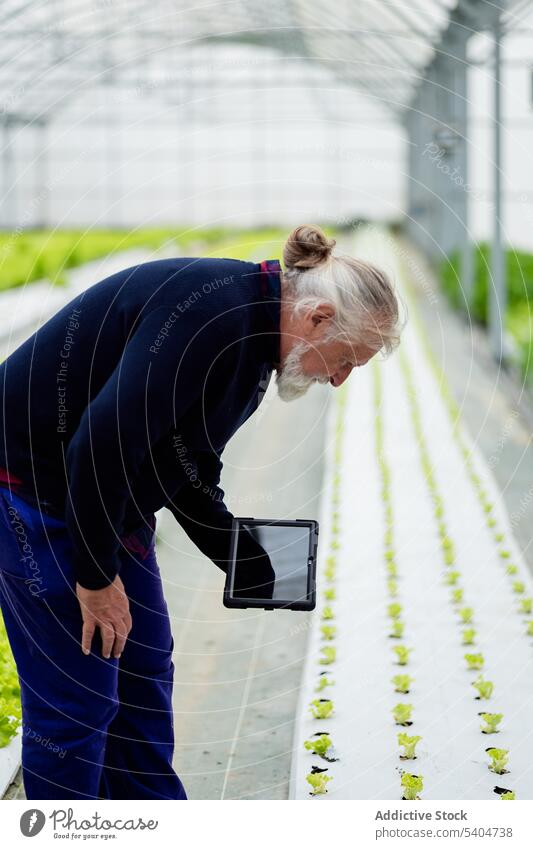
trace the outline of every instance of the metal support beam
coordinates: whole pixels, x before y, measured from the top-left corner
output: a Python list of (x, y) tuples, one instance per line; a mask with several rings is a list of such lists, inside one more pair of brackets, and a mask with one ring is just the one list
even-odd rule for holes
[(501, 43), (502, 39), (501, 24), (499, 19), (494, 27), (493, 106), (493, 192), (494, 200), (493, 233), (491, 257), (491, 285), (489, 289), (489, 331), (491, 350), (496, 362), (501, 363), (505, 354), (504, 343), (505, 321), (507, 295), (506, 288), (505, 261), (502, 243), (502, 132), (501, 83)]

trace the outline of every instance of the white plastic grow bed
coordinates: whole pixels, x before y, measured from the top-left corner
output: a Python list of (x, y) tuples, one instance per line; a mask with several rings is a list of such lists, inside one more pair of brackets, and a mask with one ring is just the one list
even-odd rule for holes
[[(315, 801), (331, 799), (402, 799), (401, 771), (424, 777), (420, 799), (499, 799), (495, 786), (515, 791), (517, 799), (533, 799), (533, 636), (526, 635), (526, 621), (533, 618), (519, 613), (519, 600), (533, 596), (533, 582), (513, 536), (506, 510), (492, 473), (462, 427), (459, 433), (492, 511), (486, 514), (471, 478), (444, 399), (413, 320), (405, 330), (401, 347), (405, 370), (398, 352), (380, 364), (384, 455), (389, 468), (398, 596), (389, 597), (384, 556), (385, 516), (375, 430), (376, 398), (373, 365), (353, 373), (348, 382), (340, 467), (334, 470), (333, 444), (336, 413), (334, 402), (329, 416), (327, 477), (322, 506), (317, 610), (313, 620), (296, 724), (291, 781), (291, 798)], [(445, 566), (427, 481), (421, 463), (421, 453), (405, 379), (406, 369), (410, 373), (426, 447), (443, 505), (447, 531), (455, 546), (455, 566)], [(358, 240), (356, 251), (397, 270), (395, 280), (402, 282), (390, 240), (374, 231)], [(335, 582), (325, 581), (326, 558), (331, 554), (332, 476), (340, 470), (339, 537)], [(320, 632), (322, 609), (327, 602), (334, 611), (336, 661), (330, 666), (319, 665), (320, 650), (325, 643)], [(482, 675), (495, 684), (491, 699), (478, 702), (472, 682), (480, 673), (467, 670), (465, 652), (482, 653), (485, 663)], [(339, 760), (331, 764), (304, 749), (304, 741), (328, 731)], [(498, 775), (488, 770), (487, 746), (509, 749), (508, 774)], [(401, 640), (389, 638), (388, 603), (400, 601), (405, 631)], [(400, 760), (397, 734), (421, 735), (416, 760)], [(472, 606), (475, 646), (464, 646), (458, 611), (461, 606)], [(328, 771), (327, 794), (311, 796), (306, 777), (314, 766)], [(458, 570), (464, 595), (462, 605), (454, 605), (444, 577), (448, 569)], [(395, 724), (390, 711), (398, 702), (413, 704), (412, 725), (405, 729)], [(327, 719), (313, 719), (308, 704), (315, 698), (332, 699), (335, 712)], [(503, 713), (499, 734), (481, 733), (480, 711)], [(415, 679), (407, 696), (396, 693), (390, 679), (398, 673), (408, 673)], [(397, 666), (392, 646), (401, 644), (413, 649), (407, 667)], [(335, 683), (316, 693), (319, 673), (326, 669)], [(324, 602), (322, 593), (327, 586), (336, 586), (336, 601)], [(512, 590), (517, 579), (525, 585), (521, 595)], [(518, 569), (514, 576), (505, 571), (510, 562)], [(494, 517), (495, 527), (488, 527), (487, 516)], [(512, 556), (503, 560), (499, 551), (506, 550)], [(503, 534), (503, 542), (495, 540), (495, 533)]]

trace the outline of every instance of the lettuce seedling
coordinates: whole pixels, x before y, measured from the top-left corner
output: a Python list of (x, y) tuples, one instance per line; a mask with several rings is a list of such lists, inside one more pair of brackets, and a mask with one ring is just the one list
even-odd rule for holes
[(494, 540), (497, 542), (502, 542), (504, 538), (504, 534), (500, 532), (498, 532), (494, 534)]
[(454, 585), (456, 584), (461, 573), (456, 570), (452, 570), (445, 573), (444, 581), (448, 585)]
[(334, 662), (336, 658), (336, 648), (332, 646), (322, 646), (320, 650), (323, 656), (318, 662), (323, 665), (328, 665)]
[(332, 780), (332, 777), (319, 772), (313, 773), (314, 772), (307, 774), (306, 779), (313, 789), (310, 793), (310, 795), (317, 795), (327, 793), (327, 783)]
[(533, 636), (533, 620), (532, 620), (527, 623), (526, 634), (529, 636)]
[(501, 549), (500, 548), (499, 553), (500, 558), (504, 559), (508, 559), (511, 557), (511, 553), (509, 550)]
[(333, 640), (336, 635), (336, 626), (330, 625), (321, 625), (321, 631), (323, 639), (328, 640)]
[(497, 733), (500, 731), (497, 727), (503, 718), (503, 714), (490, 713), (484, 712), (480, 712), (479, 714), (485, 723), (485, 725), (481, 727), (481, 732), (487, 734)]
[(394, 560), (394, 549), (390, 548), (386, 550), (384, 554), (385, 560), (390, 562)]
[(488, 527), (492, 527), (491, 528), (496, 526), (496, 521), (493, 517), (489, 517), (487, 521), (487, 522)]
[(334, 707), (332, 700), (328, 699), (313, 699), (311, 702), (309, 707), (314, 718), (319, 719), (323, 719), (327, 718), (332, 714)]
[(329, 601), (334, 600), (335, 600), (336, 596), (336, 591), (334, 587), (330, 587), (332, 588), (326, 588), (324, 591), (324, 598)]
[(473, 654), (468, 653), (464, 655), (469, 670), (480, 670), (484, 665), (484, 658), (481, 653)]
[(500, 795), (500, 799), (503, 800), (514, 800), (516, 799), (516, 795), (514, 791), (507, 791), (501, 794)]
[(320, 692), (327, 686), (331, 686), (336, 682), (332, 679), (328, 679), (327, 674), (320, 674), (317, 687), (315, 689), (316, 692)]
[(323, 756), (332, 745), (332, 741), (328, 734), (322, 734), (311, 740), (306, 740), (304, 743), (304, 747), (311, 752), (320, 756)]
[(391, 624), (391, 632), (390, 636), (396, 638), (400, 638), (403, 636), (404, 628), (405, 627), (404, 623), (398, 620), (393, 620)]
[(416, 754), (415, 750), (418, 743), (422, 738), (421, 736), (409, 736), (404, 732), (400, 732), (398, 735), (398, 744), (404, 748), (404, 753), (400, 755), (400, 759), (416, 759)]
[(325, 620), (329, 620), (334, 619), (334, 614), (332, 609), (331, 606), (325, 606), (322, 611), (321, 617)]
[(494, 686), (493, 682), (488, 681), (484, 680), (481, 674), (476, 680), (477, 681), (472, 682), (472, 686), (477, 690), (479, 695), (475, 698), (484, 699), (489, 699), (493, 692)]
[(386, 570), (389, 576), (393, 578), (398, 576), (398, 569), (395, 563), (393, 562), (389, 562), (386, 566)]
[(470, 607), (464, 607), (459, 610), (459, 615), (463, 623), (467, 624), (471, 622), (473, 618), (474, 610)]
[(413, 680), (412, 677), (406, 674), (398, 674), (391, 679), (393, 684), (395, 685), (395, 691), (405, 694), (409, 692), (411, 684)]
[(416, 795), (423, 790), (423, 776), (417, 776), (407, 773), (403, 773), (401, 780), (401, 784), (404, 789), (404, 794), (403, 798), (406, 800), (415, 800), (419, 797)]
[(465, 628), (462, 633), (462, 643), (465, 645), (470, 645), (474, 643), (475, 638), (476, 634), (476, 630), (473, 628)]
[(514, 581), (512, 585), (514, 593), (521, 594), (525, 592), (525, 586), (524, 582), (520, 581)]
[(389, 594), (393, 597), (397, 596), (398, 594), (398, 584), (396, 580), (392, 579), (391, 579), (387, 581), (387, 587)]
[(397, 656), (397, 661), (399, 665), (407, 665), (408, 661), (409, 655), (412, 650), (402, 645), (398, 646), (394, 646), (393, 649)]
[(486, 749), (486, 750), (492, 762), (488, 765), (490, 770), (498, 774), (503, 774), (509, 771), (505, 769), (509, 756), (509, 750), (492, 747)]
[(506, 574), (511, 575), (509, 576), (516, 575), (518, 572), (518, 567), (514, 564), (509, 564), (506, 568)]
[(441, 542), (441, 546), (443, 550), (452, 550), (453, 546), (453, 543), (451, 539), (446, 535), (442, 538)]
[(413, 708), (413, 704), (402, 703), (398, 703), (393, 709), (393, 717), (396, 723), (396, 724), (406, 726), (412, 724), (410, 720)]
[(462, 602), (463, 598), (464, 590), (461, 588), (457, 588), (452, 591), (451, 597), (453, 605), (454, 604), (459, 604)]
[(394, 603), (389, 604), (387, 610), (388, 616), (392, 619), (397, 619), (400, 617), (402, 610), (401, 604), (397, 602), (392, 602)]
[(533, 611), (533, 598), (525, 598), (519, 600), (519, 611), (527, 615), (531, 614)]

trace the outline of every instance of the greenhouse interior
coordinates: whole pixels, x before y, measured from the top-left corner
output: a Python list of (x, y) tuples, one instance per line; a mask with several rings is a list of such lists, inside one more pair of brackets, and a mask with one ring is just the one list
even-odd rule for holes
[[(0, 357), (4, 448), (0, 449), (0, 782), (4, 802), (30, 799), (332, 800), (531, 800), (533, 798), (533, 2), (531, 0), (219, 0), (185, 5), (181, 0), (3, 0), (1, 98)], [(165, 329), (151, 368), (156, 369), (192, 334), (196, 317), (228, 316), (244, 289), (225, 284), (226, 268), (283, 282), (281, 350), (289, 337), (285, 281), (317, 278), (311, 266), (291, 264), (287, 239), (305, 224), (319, 240), (324, 257), (354, 257), (342, 267), (379, 269), (372, 279), (395, 294), (402, 326), (398, 348), (314, 381), (286, 404), (279, 367), (253, 384), (255, 413), (232, 417), (233, 406), (248, 391), (258, 339), (225, 374), (216, 432), (232, 436), (220, 459), (225, 515), (298, 528), (300, 544), (315, 532), (315, 555), (308, 558), (303, 604), (226, 605), (226, 577), (209, 556), (210, 524), (189, 535), (190, 525), (164, 506), (152, 511), (173, 687), (165, 690), (174, 737), (161, 782), (117, 782), (109, 749), (125, 768), (150, 773), (152, 720), (142, 721), (144, 750), (137, 763), (124, 716), (114, 736), (97, 715), (86, 687), (98, 686), (111, 667), (124, 687), (124, 711), (151, 710), (143, 701), (152, 680), (150, 666), (120, 664), (133, 656), (133, 646), (150, 645), (151, 629), (105, 664), (94, 646), (86, 659), (71, 636), (69, 686), (87, 703), (89, 719), (49, 717), (66, 671), (57, 643), (53, 649), (17, 615), (26, 594), (41, 616), (55, 614), (52, 578), (65, 578), (63, 602), (83, 629), (111, 586), (69, 584), (53, 546), (63, 527), (73, 545), (71, 501), (57, 520), (25, 502), (17, 475), (29, 485), (39, 462), (41, 480), (63, 478), (28, 447), (24, 462), (14, 462), (29, 408), (37, 415), (29, 440), (38, 438), (50, 404), (45, 368), (71, 353), (74, 385), (67, 384), (69, 406), (83, 399), (85, 413), (71, 442), (70, 477), (79, 486), (81, 511), (101, 521), (99, 503), (76, 477), (91, 474), (80, 443), (92, 411), (127, 357), (99, 325), (98, 291), (106, 320), (128, 335), (125, 270), (188, 269), (172, 286), (210, 274), (209, 291), (181, 305), (178, 321)], [(70, 353), (53, 349), (58, 317), (85, 298), (96, 319), (72, 331)], [(184, 422), (192, 409), (182, 397), (205, 378), (191, 362), (183, 384), (168, 374), (168, 395), (176, 392)], [(94, 793), (90, 781), (80, 789), (76, 764), (107, 755)], [(39, 592), (20, 576), (30, 545), (39, 571), (51, 570)], [(39, 401), (21, 402), (9, 374), (36, 373), (31, 385)], [(150, 426), (139, 406), (116, 431), (124, 440)], [(125, 471), (111, 435), (102, 433), (94, 454), (115, 449), (109, 468)], [(102, 377), (102, 394), (82, 384), (81, 353), (88, 369)], [(106, 558), (108, 536), (95, 534), (93, 559)], [(138, 568), (152, 562), (136, 538)], [(154, 418), (166, 409), (163, 393), (155, 394)], [(108, 368), (95, 340), (109, 339)], [(93, 659), (97, 686), (82, 679)], [(143, 393), (132, 378), (123, 398)], [(91, 738), (91, 755), (73, 737)]]

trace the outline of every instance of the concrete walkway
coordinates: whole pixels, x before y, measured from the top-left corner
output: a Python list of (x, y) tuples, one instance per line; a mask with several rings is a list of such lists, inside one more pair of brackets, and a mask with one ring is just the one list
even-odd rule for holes
[[(163, 520), (163, 541), (158, 545), (159, 561), (165, 581), (165, 592), (171, 612), (175, 642), (175, 688), (176, 768), (191, 799), (287, 799), (294, 719), (303, 662), (306, 652), (309, 613), (286, 611), (232, 611), (222, 607), (223, 574), (193, 546), (169, 513)], [(305, 398), (287, 404), (278, 400), (270, 386), (259, 410), (237, 433), (225, 452), (222, 480), (228, 506), (235, 515), (263, 518), (317, 518), (322, 475), (324, 418), (332, 387), (313, 387)]]

